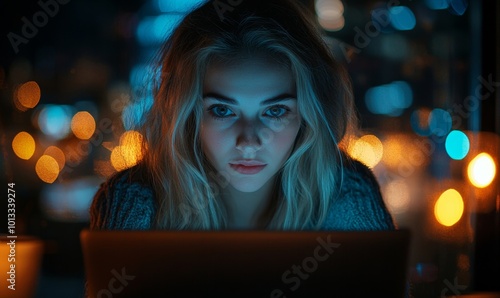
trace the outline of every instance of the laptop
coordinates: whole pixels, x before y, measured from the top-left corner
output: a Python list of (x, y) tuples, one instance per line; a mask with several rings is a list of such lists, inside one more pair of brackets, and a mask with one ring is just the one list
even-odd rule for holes
[(404, 297), (407, 281), (410, 234), (409, 230), (357, 232), (319, 231), (102, 231), (82, 230), (80, 235), (87, 281), (86, 289), (88, 297), (356, 297), (361, 296)]

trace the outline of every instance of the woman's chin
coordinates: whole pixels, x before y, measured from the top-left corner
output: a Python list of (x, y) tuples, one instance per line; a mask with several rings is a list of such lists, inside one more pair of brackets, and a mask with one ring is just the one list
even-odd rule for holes
[(251, 193), (256, 192), (262, 188), (263, 184), (254, 184), (256, 183), (250, 184), (244, 183), (242, 184), (232, 185), (235, 190), (246, 193)]

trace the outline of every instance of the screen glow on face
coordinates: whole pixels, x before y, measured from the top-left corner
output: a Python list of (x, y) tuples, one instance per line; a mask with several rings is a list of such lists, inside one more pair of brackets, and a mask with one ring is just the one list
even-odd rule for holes
[[(289, 156), (300, 127), (300, 117), (297, 104), (295, 83), (290, 70), (266, 58), (249, 58), (232, 64), (213, 64), (208, 67), (204, 82), (203, 93), (203, 115), (201, 131), (201, 141), (204, 152), (210, 162), (220, 173), (229, 178), (229, 183), (236, 189), (243, 192), (253, 192), (258, 190), (276, 174)], [(264, 166), (251, 169), (246, 167), (235, 167), (234, 163), (246, 159)]]

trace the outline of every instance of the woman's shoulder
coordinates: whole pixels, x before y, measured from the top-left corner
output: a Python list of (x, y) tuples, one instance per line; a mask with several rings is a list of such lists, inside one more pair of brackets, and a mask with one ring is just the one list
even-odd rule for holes
[(329, 211), (326, 222), (324, 226), (326, 229), (343, 230), (393, 230), (395, 227), (392, 216), (388, 211), (382, 197), (379, 185), (376, 178), (371, 169), (362, 163), (350, 157), (346, 154), (343, 154), (342, 161), (340, 184), (340, 190), (337, 197), (332, 201), (332, 205)]
[(366, 195), (376, 195), (380, 193), (380, 188), (377, 180), (374, 174), (370, 168), (361, 162), (357, 160), (352, 158), (347, 154), (343, 152), (342, 159), (342, 169), (341, 188), (341, 192), (358, 192), (363, 193)]
[(153, 189), (149, 186), (140, 169), (136, 166), (116, 173), (101, 184), (93, 199), (90, 209), (90, 229), (120, 229), (143, 230), (151, 228), (155, 212), (155, 202)]

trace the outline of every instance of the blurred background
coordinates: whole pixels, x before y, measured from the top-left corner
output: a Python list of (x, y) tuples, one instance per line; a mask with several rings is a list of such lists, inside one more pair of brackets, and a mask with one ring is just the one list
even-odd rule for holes
[[(413, 233), (409, 272), (416, 297), (450, 296), (482, 291), (500, 291), (500, 197), (498, 176), (500, 144), (499, 20), (500, 6), (497, 1), (437, 0), (412, 1), (408, 0), (373, 1), (301, 0), (316, 15), (324, 30), (324, 36), (333, 53), (347, 68), (351, 76), (357, 105), (362, 123), (362, 134), (349, 143), (348, 152), (372, 168), (380, 183), (385, 202), (400, 228), (409, 228)], [(1, 2), (0, 94), (1, 178), (5, 192), (15, 192), (15, 234), (36, 236), (43, 241), (43, 254), (35, 297), (83, 297), (84, 273), (78, 233), (89, 224), (88, 208), (99, 184), (115, 172), (133, 166), (141, 157), (137, 152), (137, 141), (142, 137), (131, 129), (141, 115), (134, 101), (148, 85), (142, 80), (150, 71), (151, 60), (160, 45), (187, 12), (202, 0), (147, 0), (141, 1), (24, 0)], [(2, 235), (10, 231), (5, 220), (0, 229)], [(7, 202), (0, 209), (7, 213)]]

